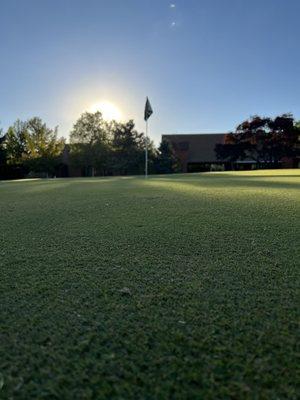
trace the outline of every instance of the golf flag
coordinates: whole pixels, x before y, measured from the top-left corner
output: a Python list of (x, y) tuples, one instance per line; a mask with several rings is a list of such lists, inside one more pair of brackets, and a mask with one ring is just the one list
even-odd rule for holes
[(145, 121), (147, 121), (152, 114), (153, 112), (150, 102), (147, 96), (145, 107), (144, 118)]

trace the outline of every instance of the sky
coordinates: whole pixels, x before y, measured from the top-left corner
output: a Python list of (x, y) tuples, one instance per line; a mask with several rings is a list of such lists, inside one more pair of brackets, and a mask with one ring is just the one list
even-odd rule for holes
[(154, 112), (149, 121), (149, 134), (156, 143), (164, 133), (192, 133), (227, 132), (234, 129), (238, 123), (256, 114), (271, 116), (291, 111), (300, 120), (300, 22), (300, 0), (152, 0), (0, 0), (0, 125), (4, 130), (18, 118), (25, 120), (33, 116), (39, 116), (51, 127), (59, 126), (59, 135), (67, 138), (77, 118), (85, 111), (93, 110), (99, 102), (110, 102), (121, 111), (123, 120), (133, 119), (141, 132), (146, 128), (143, 119), (145, 99), (148, 95)]

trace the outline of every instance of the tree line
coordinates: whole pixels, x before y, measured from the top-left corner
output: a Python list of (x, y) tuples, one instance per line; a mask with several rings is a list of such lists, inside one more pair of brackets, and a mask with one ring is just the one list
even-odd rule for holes
[(217, 144), (215, 149), (218, 159), (224, 161), (231, 162), (233, 170), (235, 161), (253, 160), (259, 165), (270, 166), (277, 168), (284, 159), (292, 159), (295, 167), (297, 166), (299, 154), (300, 122), (295, 120), (292, 114), (283, 114), (274, 118), (254, 116), (238, 125), (235, 131), (225, 135), (225, 144)]
[[(65, 163), (86, 176), (93, 176), (143, 174), (145, 165), (144, 153), (146, 140), (144, 133), (138, 132), (132, 120), (124, 123), (113, 121), (105, 121), (100, 111), (94, 113), (86, 112), (81, 115), (74, 125), (67, 145), (64, 138), (58, 138), (58, 128), (50, 129), (40, 118), (35, 117), (25, 121), (18, 120), (4, 133), (0, 134), (0, 177), (3, 178), (44, 176), (51, 177), (59, 175)], [(179, 171), (180, 165), (169, 142), (162, 142), (157, 149), (153, 142), (148, 139), (149, 159), (149, 173), (170, 173)]]
[[(132, 119), (127, 122), (105, 121), (99, 111), (94, 113), (84, 112), (75, 123), (71, 131), (68, 145), (64, 138), (58, 137), (58, 127), (51, 129), (40, 118), (34, 117), (26, 121), (17, 120), (6, 132), (0, 131), (0, 179), (30, 177), (39, 177), (68, 176), (62, 172), (66, 166), (72, 168), (76, 171), (75, 175), (93, 176), (128, 175), (144, 174), (145, 162), (145, 157), (144, 153), (146, 141), (144, 133), (138, 132)], [(231, 163), (231, 169), (235, 169), (237, 161), (253, 161), (264, 167), (279, 167), (281, 162), (285, 159), (293, 160), (293, 166), (297, 167), (299, 152), (300, 122), (295, 121), (291, 114), (284, 114), (274, 118), (254, 116), (238, 125), (235, 131), (225, 135), (225, 143), (217, 144), (215, 148), (217, 159), (227, 165)], [(162, 141), (157, 148), (148, 138), (149, 160), (149, 173), (169, 173), (181, 171), (181, 165), (169, 141)]]

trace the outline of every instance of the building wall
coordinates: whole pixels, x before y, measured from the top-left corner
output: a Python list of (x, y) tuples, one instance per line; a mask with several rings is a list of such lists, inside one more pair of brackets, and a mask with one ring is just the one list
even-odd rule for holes
[(205, 169), (204, 165), (218, 164), (221, 162), (217, 158), (215, 150), (215, 146), (218, 144), (224, 144), (226, 134), (220, 133), (214, 134), (203, 134), (163, 135), (162, 139), (170, 142), (177, 156), (181, 163), (183, 172), (188, 172), (193, 164), (195, 170), (197, 169), (196, 165), (199, 165), (198, 169), (201, 170), (201, 164)]

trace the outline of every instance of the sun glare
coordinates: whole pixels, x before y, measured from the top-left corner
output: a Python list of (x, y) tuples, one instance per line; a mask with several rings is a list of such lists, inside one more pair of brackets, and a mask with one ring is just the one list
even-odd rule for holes
[(118, 107), (113, 104), (110, 102), (106, 101), (102, 101), (102, 102), (95, 103), (91, 108), (90, 110), (91, 112), (95, 112), (100, 111), (102, 114), (104, 120), (113, 120), (120, 121), (122, 118), (122, 114)]

